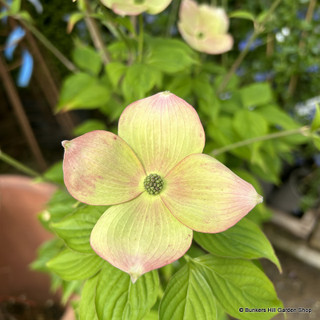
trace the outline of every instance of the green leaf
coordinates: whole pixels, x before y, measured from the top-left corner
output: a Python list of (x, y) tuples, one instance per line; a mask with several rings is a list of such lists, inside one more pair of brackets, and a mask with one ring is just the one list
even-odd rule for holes
[(220, 108), (220, 102), (217, 97), (214, 89), (210, 82), (208, 74), (203, 74), (195, 78), (192, 82), (192, 87), (195, 95), (197, 96), (199, 109), (205, 116), (213, 122), (217, 122), (218, 115)]
[[(237, 75), (233, 74), (225, 87), (223, 91), (226, 93), (228, 93), (228, 91), (234, 91), (238, 90), (239, 82), (239, 78)], [(214, 79), (214, 86), (217, 91), (225, 79), (225, 74), (218, 74)]]
[(278, 268), (281, 271), (280, 263), (268, 239), (257, 225), (253, 222), (246, 218), (244, 218), (235, 225), (224, 232), (213, 234), (209, 234), (194, 232), (194, 238), (196, 242), (209, 252), (215, 255), (223, 257), (234, 258), (251, 259), (266, 258), (273, 262)]
[(100, 217), (106, 210), (109, 207), (101, 206), (86, 206), (77, 209), (73, 214), (68, 216), (64, 219), (57, 223), (53, 223), (51, 226), (57, 235), (64, 240), (68, 247), (76, 251), (84, 253), (93, 253), (92, 249), (90, 245), (90, 235), (93, 228), (96, 223)]
[(153, 38), (149, 38), (147, 41), (148, 49), (148, 53), (145, 59), (145, 63), (150, 66), (156, 68), (162, 72), (171, 74), (179, 72), (184, 71), (189, 68), (193, 65), (197, 63), (197, 56), (190, 47), (180, 40), (176, 39)]
[(59, 275), (63, 279), (67, 281), (76, 280), (80, 280), (89, 278), (96, 274), (102, 267), (105, 261), (95, 254), (88, 254), (76, 252), (69, 249), (65, 249), (47, 263), (48, 268), (53, 272)]
[(105, 319), (120, 320), (124, 319), (139, 320), (149, 313), (150, 310), (156, 301), (159, 287), (159, 280), (157, 271), (148, 272), (142, 276), (133, 284), (130, 279), (129, 275), (107, 263), (101, 271), (97, 283), (95, 301), (97, 314), (99, 319)]
[[(226, 312), (237, 319), (246, 320), (265, 320), (270, 319), (275, 316), (277, 312), (267, 312), (268, 308), (275, 308), (282, 307), (282, 303), (278, 298), (272, 283), (262, 271), (252, 262), (248, 260), (232, 259), (222, 258), (210, 255), (206, 255), (192, 260), (191, 262), (206, 281), (210, 287), (216, 298)], [(245, 312), (245, 308), (265, 308), (266, 312)], [(244, 309), (244, 313), (239, 311), (240, 307)]]
[(229, 14), (229, 18), (237, 18), (244, 19), (248, 20), (255, 21), (255, 18), (253, 14), (247, 11), (239, 10), (232, 12)]
[(43, 272), (48, 272), (47, 262), (57, 255), (62, 249), (64, 246), (63, 242), (59, 239), (53, 239), (46, 242), (39, 247), (37, 251), (37, 256), (36, 260), (32, 262), (30, 266), (32, 270), (35, 270)]
[(28, 13), (30, 12), (24, 11), (20, 11), (19, 14), (19, 19), (26, 21), (30, 23), (33, 23), (33, 20), (30, 14)]
[(78, 295), (80, 294), (80, 290), (83, 283), (83, 281), (81, 280), (76, 280), (72, 281), (63, 281), (62, 284), (62, 292), (63, 290), (62, 300), (61, 298), (63, 305), (64, 303), (65, 305), (72, 295)]
[(53, 195), (49, 201), (47, 205), (47, 208), (41, 213), (39, 217), (41, 221), (45, 224), (49, 225), (53, 222), (56, 222), (60, 220), (68, 215), (72, 212), (74, 211), (74, 205), (76, 204), (76, 200), (69, 195), (66, 191), (62, 190), (57, 190)]
[(84, 17), (84, 13), (79, 12), (75, 12), (70, 15), (67, 26), (67, 32), (70, 33), (71, 33), (76, 23), (83, 19)]
[(44, 178), (43, 180), (51, 181), (55, 183), (62, 184), (62, 185), (64, 184), (63, 173), (62, 165), (62, 161), (59, 161), (51, 166), (44, 174), (43, 176)]
[(105, 69), (111, 83), (114, 87), (117, 87), (127, 68), (127, 66), (120, 62), (111, 62), (106, 65)]
[(320, 129), (320, 107), (318, 103), (316, 106), (316, 110), (311, 126), (311, 131), (318, 131), (316, 130)]
[(110, 92), (108, 88), (100, 83), (98, 79), (89, 75), (85, 73), (78, 73), (68, 77), (68, 78), (64, 80), (62, 87), (59, 102), (56, 111), (67, 111), (77, 109), (89, 109), (96, 108), (107, 103), (110, 97)]
[(320, 149), (320, 136), (315, 134), (313, 134), (312, 139), (313, 137), (313, 142), (315, 146), (319, 151)]
[(282, 110), (276, 105), (267, 105), (256, 109), (255, 112), (263, 116), (263, 118), (269, 122), (271, 124), (276, 126), (280, 126), (284, 129), (288, 130), (298, 128), (299, 124), (285, 112)]
[(133, 39), (128, 38), (127, 37), (126, 42), (122, 41), (114, 41), (109, 44), (108, 47), (109, 52), (111, 56), (111, 60), (114, 61), (127, 61), (129, 57), (130, 52), (128, 49), (128, 45), (133, 46), (135, 45), (135, 40)]
[(10, 8), (10, 14), (14, 14), (13, 15), (18, 13), (20, 11), (21, 5), (21, 0), (13, 0), (11, 5)]
[(268, 130), (268, 124), (264, 118), (260, 115), (258, 113), (246, 110), (239, 110), (234, 116), (233, 123), (233, 127), (240, 137), (247, 139), (261, 136), (267, 134)]
[(192, 80), (190, 76), (185, 74), (183, 75), (176, 75), (166, 86), (166, 90), (167, 90), (182, 98), (186, 98), (190, 93), (192, 88)]
[(126, 100), (130, 102), (135, 100), (144, 98), (147, 94), (156, 84), (160, 84), (162, 78), (160, 72), (156, 69), (146, 65), (137, 63), (132, 65), (128, 68), (122, 83), (122, 90)]
[(81, 69), (85, 71), (88, 71), (94, 75), (98, 75), (99, 71), (101, 70), (102, 64), (101, 58), (99, 54), (92, 48), (88, 46), (82, 44), (78, 44), (78, 45), (74, 50), (72, 54), (73, 60), (77, 66)]
[[(234, 116), (232, 125), (237, 134), (243, 139), (248, 139), (265, 135), (268, 131), (268, 124), (264, 118), (256, 112), (251, 111), (247, 110), (239, 110)], [(260, 149), (262, 142), (258, 142), (252, 143), (245, 147), (237, 148), (231, 152), (247, 160), (249, 155), (251, 162), (256, 164), (263, 168), (265, 167), (265, 163), (263, 158), (260, 153)]]
[(95, 306), (95, 302), (96, 288), (99, 276), (99, 274), (87, 280), (84, 285), (81, 293), (81, 297), (79, 311), (79, 316), (81, 320), (100, 320), (97, 316)]
[(159, 320), (158, 312), (153, 310), (144, 317), (143, 318), (142, 320)]
[(217, 314), (217, 303), (212, 289), (208, 284), (206, 280), (201, 273), (197, 272), (197, 267), (193, 264), (187, 263), (171, 278), (166, 289), (160, 305), (159, 313), (160, 317), (160, 320), (172, 319), (177, 320), (220, 320)]
[(129, 16), (121, 17), (122, 16), (118, 16), (114, 19), (115, 23), (125, 27), (130, 33), (135, 34), (136, 31), (135, 30), (134, 24), (132, 22)]
[(269, 156), (271, 155), (266, 152), (261, 151), (261, 157), (266, 165), (263, 167), (258, 165), (254, 163), (250, 163), (250, 170), (255, 174), (264, 180), (272, 183), (276, 185), (280, 183), (280, 179), (279, 178), (282, 165), (280, 157), (275, 157)]
[(258, 23), (262, 23), (263, 21), (263, 23), (267, 22), (270, 18), (269, 16), (269, 19), (265, 20), (266, 18), (267, 16), (268, 18), (268, 12), (270, 11), (266, 10), (264, 11), (262, 11), (257, 17), (257, 21)]
[(107, 128), (106, 124), (103, 122), (99, 120), (93, 119), (91, 119), (84, 122), (79, 125), (73, 130), (73, 134), (76, 136), (78, 136), (82, 135), (91, 131), (98, 130), (106, 130)]
[(253, 107), (260, 106), (268, 103), (272, 101), (273, 100), (272, 91), (269, 83), (265, 82), (266, 83), (254, 83), (240, 89), (240, 92), (242, 100), (243, 105), (248, 108)]

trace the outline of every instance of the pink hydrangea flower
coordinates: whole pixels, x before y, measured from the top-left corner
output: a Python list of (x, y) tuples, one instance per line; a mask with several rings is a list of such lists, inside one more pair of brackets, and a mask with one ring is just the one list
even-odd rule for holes
[(97, 254), (118, 268), (130, 274), (134, 282), (142, 274), (170, 263), (184, 255), (191, 245), (193, 230), (209, 233), (221, 232), (231, 227), (249, 212), (262, 198), (255, 190), (252, 185), (241, 179), (216, 159), (202, 153), (205, 143), (205, 134), (197, 113), (194, 108), (185, 101), (169, 92), (163, 92), (130, 104), (123, 112), (118, 123), (118, 135), (102, 130), (92, 131), (70, 141), (63, 141), (65, 152), (63, 165), (65, 185), (72, 196), (82, 202), (92, 205), (111, 205), (97, 222), (91, 233), (91, 245)]
[(180, 9), (178, 27), (180, 33), (186, 42), (193, 48), (198, 51), (210, 54), (220, 54), (231, 50), (233, 45), (233, 39), (231, 35), (226, 33), (229, 27), (229, 20), (225, 12), (222, 8), (217, 8), (204, 4), (198, 5), (195, 1), (189, 0), (183, 0)]
[(124, 16), (125, 15), (137, 15), (143, 12), (147, 12), (151, 14), (157, 14), (161, 12), (166, 9), (172, 0), (116, 0), (101, 0), (102, 4), (111, 9), (117, 14)]

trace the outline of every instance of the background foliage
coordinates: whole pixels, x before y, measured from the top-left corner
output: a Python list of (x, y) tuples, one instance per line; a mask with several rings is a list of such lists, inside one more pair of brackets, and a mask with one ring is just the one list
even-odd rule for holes
[[(320, 149), (320, 138), (318, 133), (320, 112), (312, 109), (303, 118), (294, 106), (317, 95), (320, 83), (319, 74), (319, 6), (315, 6), (310, 14), (311, 1), (213, 1), (226, 9), (231, 19), (230, 31), (235, 40), (234, 50), (221, 56), (210, 56), (194, 51), (180, 38), (176, 26), (180, 1), (173, 1), (167, 10), (156, 16), (145, 14), (133, 18), (117, 16), (97, 1), (78, 1), (74, 3), (62, 1), (43, 2), (45, 11), (34, 20), (30, 17), (36, 15), (31, 4), (14, 0), (2, 16), (8, 15), (26, 27), (34, 26), (42, 31), (72, 63), (71, 71), (61, 66), (53, 53), (48, 56), (59, 76), (63, 78), (58, 102), (55, 109), (56, 113), (75, 112), (86, 120), (73, 129), (74, 137), (99, 128), (115, 132), (118, 118), (126, 106), (132, 102), (160, 91), (168, 90), (184, 99), (196, 108), (206, 131), (206, 153), (215, 156), (241, 177), (254, 185), (259, 194), (263, 193), (261, 181), (279, 185), (284, 163), (295, 163), (295, 153)], [(33, 269), (51, 273), (53, 290), (62, 287), (64, 303), (74, 292), (82, 297), (75, 305), (77, 316), (81, 319), (227, 319), (227, 314), (239, 319), (271, 319), (274, 313), (239, 313), (239, 308), (270, 307), (276, 308), (282, 306), (271, 283), (262, 270), (257, 259), (266, 258), (282, 269), (269, 242), (258, 226), (270, 217), (270, 210), (262, 203), (237, 225), (220, 234), (207, 234), (195, 233), (193, 245), (185, 257), (170, 265), (142, 276), (134, 285), (128, 275), (110, 265), (95, 254), (89, 244), (90, 231), (106, 208), (89, 206), (75, 202), (64, 189), (61, 163), (57, 163), (41, 178), (56, 183), (60, 187), (39, 217), (44, 226), (56, 235), (55, 239), (43, 245), (39, 250), (39, 257), (32, 265)], [(312, 127), (302, 127), (313, 119)], [(96, 32), (92, 33), (92, 23)]]

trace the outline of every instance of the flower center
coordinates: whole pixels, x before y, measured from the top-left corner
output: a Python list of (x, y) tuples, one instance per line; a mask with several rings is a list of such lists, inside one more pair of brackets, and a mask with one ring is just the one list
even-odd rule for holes
[(144, 187), (147, 192), (151, 195), (156, 195), (160, 193), (163, 187), (164, 183), (161, 177), (157, 174), (154, 174), (154, 173), (147, 176), (144, 181)]
[(199, 40), (200, 38), (200, 40), (204, 38), (205, 36), (205, 34), (201, 32), (197, 32), (199, 33), (196, 35)]

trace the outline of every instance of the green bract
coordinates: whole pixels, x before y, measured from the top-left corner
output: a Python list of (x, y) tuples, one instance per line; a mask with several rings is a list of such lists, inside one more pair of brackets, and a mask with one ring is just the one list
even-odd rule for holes
[(80, 201), (92, 205), (114, 205), (105, 211), (93, 229), (90, 238), (91, 245), (97, 254), (118, 268), (130, 274), (134, 282), (142, 274), (170, 263), (181, 257), (190, 247), (192, 239), (192, 230), (213, 233), (222, 232), (235, 224), (262, 200), (251, 184), (244, 181), (215, 159), (202, 153), (205, 140), (204, 131), (196, 111), (188, 103), (169, 92), (162, 92), (150, 97), (134, 102), (124, 110), (119, 120), (118, 135), (102, 130), (92, 131), (70, 141), (64, 141), (65, 153), (63, 167), (65, 184), (71, 195)]

